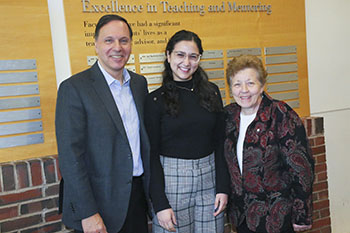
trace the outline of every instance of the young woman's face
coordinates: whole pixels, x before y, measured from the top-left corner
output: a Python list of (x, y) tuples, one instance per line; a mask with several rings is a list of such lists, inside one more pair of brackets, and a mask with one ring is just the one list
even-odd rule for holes
[(254, 113), (258, 110), (260, 103), (262, 99), (262, 94), (264, 87), (260, 82), (258, 78), (258, 73), (255, 69), (251, 68), (247, 68), (240, 71), (234, 75), (231, 79), (231, 91), (234, 98), (237, 104), (241, 106), (241, 110), (245, 115), (249, 115)]
[(186, 81), (192, 79), (193, 73), (197, 70), (200, 59), (199, 49), (194, 41), (181, 41), (176, 44), (175, 45), (174, 49), (171, 53), (167, 52), (167, 61), (169, 62), (173, 75), (174, 81)]

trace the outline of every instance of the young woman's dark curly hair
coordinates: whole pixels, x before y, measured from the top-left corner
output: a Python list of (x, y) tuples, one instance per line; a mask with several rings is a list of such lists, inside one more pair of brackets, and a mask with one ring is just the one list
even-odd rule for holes
[[(208, 77), (204, 70), (200, 66), (199, 65), (197, 69), (192, 76), (194, 88), (194, 92), (199, 96), (200, 101), (200, 105), (206, 109), (211, 112), (217, 112), (222, 111), (222, 105), (217, 92), (214, 86), (208, 81)], [(174, 81), (173, 74), (169, 62), (165, 58), (164, 65), (165, 68), (162, 75), (163, 77), (163, 81), (162, 85), (164, 89), (164, 97), (166, 108), (167, 113), (173, 116), (177, 116), (180, 110), (179, 97), (179, 91)], [(201, 40), (198, 35), (190, 31), (182, 30), (175, 33), (170, 39), (167, 44), (165, 51), (165, 55), (172, 53), (176, 44), (182, 41), (193, 41), (197, 46), (200, 54), (202, 55), (203, 51)]]

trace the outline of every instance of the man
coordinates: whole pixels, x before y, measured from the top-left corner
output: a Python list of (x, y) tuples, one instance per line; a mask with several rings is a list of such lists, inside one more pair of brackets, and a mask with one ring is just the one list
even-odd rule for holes
[(128, 60), (131, 52), (132, 32), (130, 26), (124, 18), (116, 15), (105, 15), (98, 21), (95, 32), (95, 48), (99, 60), (90, 68), (73, 76), (61, 83), (58, 93), (56, 112), (56, 132), (58, 148), (60, 170), (64, 180), (63, 189), (63, 223), (77, 232), (122, 233), (142, 233), (147, 232), (147, 208), (149, 177), (149, 144), (143, 121), (143, 103), (147, 92), (147, 84), (145, 78), (123, 68)]

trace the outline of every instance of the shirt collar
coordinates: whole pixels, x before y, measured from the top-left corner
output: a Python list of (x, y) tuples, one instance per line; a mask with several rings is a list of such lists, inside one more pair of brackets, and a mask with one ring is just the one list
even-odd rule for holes
[[(105, 79), (107, 82), (109, 86), (114, 83), (118, 83), (116, 84), (120, 85), (120, 82), (118, 81), (109, 74), (102, 66), (98, 60), (98, 65), (100, 69), (103, 74)], [(126, 68), (124, 68), (123, 71), (123, 76), (124, 80), (123, 81), (123, 85), (125, 85), (129, 83), (130, 79), (130, 75)]]

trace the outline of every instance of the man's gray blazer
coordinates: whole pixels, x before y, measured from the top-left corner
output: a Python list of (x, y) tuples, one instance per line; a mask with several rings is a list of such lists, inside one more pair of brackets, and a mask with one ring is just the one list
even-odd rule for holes
[[(56, 111), (56, 133), (58, 148), (59, 167), (64, 180), (63, 195), (63, 223), (69, 227), (82, 231), (81, 220), (98, 213), (102, 216), (108, 232), (117, 232), (121, 229), (126, 217), (132, 185), (133, 171), (133, 162), (131, 150), (121, 118), (107, 83), (96, 62), (91, 68), (77, 74), (62, 82), (58, 92)], [(141, 153), (144, 170), (143, 181), (146, 195), (148, 200), (149, 173), (149, 144), (143, 120), (144, 99), (148, 92), (145, 78), (129, 71), (131, 78), (129, 82), (140, 120)]]

